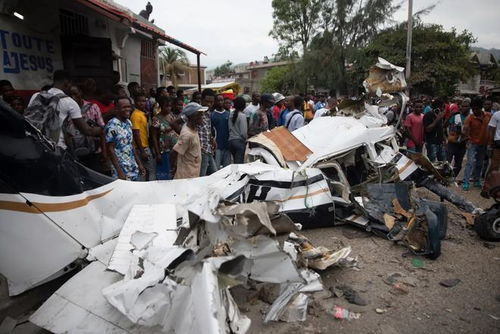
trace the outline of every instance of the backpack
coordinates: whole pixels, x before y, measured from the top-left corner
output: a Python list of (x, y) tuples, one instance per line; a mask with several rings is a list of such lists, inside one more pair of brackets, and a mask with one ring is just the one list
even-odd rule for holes
[(35, 98), (25, 111), (24, 114), (24, 118), (28, 121), (50, 140), (56, 144), (58, 143), (61, 131), (61, 125), (59, 115), (59, 111), (57, 107), (61, 99), (67, 97), (65, 94), (51, 94), (46, 91), (41, 91)]
[[(91, 137), (87, 136), (82, 133), (75, 127), (74, 123), (70, 117), (69, 117), (64, 120), (62, 127), (62, 129), (64, 136), (65, 142), (69, 151), (72, 152), (75, 157), (79, 157), (88, 155), (96, 152), (99, 147), (100, 139), (95, 137)], [(97, 123), (87, 117), (87, 111), (93, 105), (91, 103), (84, 105), (81, 109), (82, 118), (89, 126), (94, 127), (98, 126)]]
[(290, 117), (288, 121), (285, 126), (288, 130), (290, 125), (290, 124), (292, 120), (296, 115), (300, 115), (300, 111), (295, 111), (290, 114)]

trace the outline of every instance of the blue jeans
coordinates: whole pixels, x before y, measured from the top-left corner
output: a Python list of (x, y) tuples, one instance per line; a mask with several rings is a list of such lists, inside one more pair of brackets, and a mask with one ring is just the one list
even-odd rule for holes
[(225, 167), (231, 164), (231, 155), (229, 150), (227, 149), (217, 149), (215, 153), (215, 164), (217, 168), (224, 167)]
[(171, 179), (170, 168), (170, 152), (165, 152), (161, 153), (161, 162), (156, 164), (156, 179), (159, 180), (169, 180)]
[(473, 181), (480, 181), (481, 173), (487, 148), (485, 145), (479, 145), (471, 143), (467, 150), (467, 159), (464, 173), (464, 177), (463, 182), (465, 183), (470, 181), (471, 177)]
[(241, 164), (244, 162), (244, 158), (246, 146), (246, 142), (244, 140), (234, 139), (235, 140), (230, 140), (228, 144), (229, 146), (229, 150), (231, 153), (233, 157), (233, 162), (236, 164)]
[(217, 169), (214, 158), (212, 154), (213, 153), (208, 153), (202, 152), (202, 158), (201, 165), (200, 176), (207, 176), (217, 171)]
[(144, 150), (148, 157), (147, 160), (143, 160), (142, 162), (143, 166), (146, 170), (146, 175), (142, 176), (140, 176), (140, 181), (152, 181), (156, 180), (156, 162), (153, 156), (151, 149), (147, 146)]
[(432, 162), (435, 162), (436, 157), (438, 161), (446, 161), (446, 156), (443, 144), (433, 144), (427, 143), (426, 146), (428, 159)]

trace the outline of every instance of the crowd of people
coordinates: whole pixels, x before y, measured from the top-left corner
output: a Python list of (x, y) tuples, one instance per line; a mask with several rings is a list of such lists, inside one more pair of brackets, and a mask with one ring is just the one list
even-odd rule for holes
[[(68, 150), (85, 166), (117, 178), (135, 181), (180, 179), (209, 175), (232, 163), (243, 163), (248, 138), (278, 126), (284, 126), (290, 131), (296, 130), (315, 118), (337, 115), (339, 99), (325, 95), (285, 96), (279, 93), (232, 97), (206, 89), (194, 92), (189, 100), (182, 90), (175, 90), (174, 86), (162, 87), (147, 92), (136, 82), (129, 83), (127, 87), (116, 85), (111, 89), (112, 95), (104, 97), (96, 91), (96, 80), (88, 79), (79, 86), (73, 84), (71, 79), (65, 71), (55, 71), (53, 85), (32, 96), (26, 108), (9, 81), (0, 80), (0, 97), (29, 120), (36, 119), (36, 113), (55, 101), (58, 112), (58, 129), (52, 139), (60, 147)], [(469, 190), (471, 184), (481, 188), (481, 180), (488, 164), (489, 150), (500, 146), (500, 112), (496, 112), (500, 107), (490, 99), (457, 97), (446, 103), (438, 98), (421, 97), (411, 100), (403, 114), (403, 145), (411, 152), (425, 153), (431, 161), (448, 161), (453, 164), (455, 177), (461, 172), (463, 159), (467, 156), (462, 182), (463, 190)], [(383, 111), (388, 118), (400, 108), (396, 105)], [(498, 156), (490, 162), (491, 167), (498, 169)]]
[(430, 161), (447, 161), (452, 164), (454, 175), (457, 178), (462, 170), (462, 163), (466, 155), (466, 162), (462, 179), (456, 181), (462, 184), (463, 190), (469, 191), (471, 184), (480, 189), (488, 167), (493, 170), (498, 170), (499, 165), (498, 149), (500, 149), (500, 112), (500, 105), (487, 98), (476, 97), (472, 99), (467, 97), (456, 97), (446, 103), (440, 98), (430, 99), (425, 97), (411, 101), (404, 122), (407, 151), (414, 152), (423, 152), (425, 147), (426, 154)]

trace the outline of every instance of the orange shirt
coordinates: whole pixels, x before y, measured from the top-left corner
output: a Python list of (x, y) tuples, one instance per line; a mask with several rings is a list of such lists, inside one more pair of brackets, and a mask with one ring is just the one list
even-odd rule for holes
[(470, 115), (465, 119), (464, 126), (469, 129), (469, 141), (474, 144), (481, 145), (487, 145), (489, 141), (488, 123), (491, 117), (491, 114), (487, 112), (483, 112), (483, 117), (478, 117), (473, 114)]

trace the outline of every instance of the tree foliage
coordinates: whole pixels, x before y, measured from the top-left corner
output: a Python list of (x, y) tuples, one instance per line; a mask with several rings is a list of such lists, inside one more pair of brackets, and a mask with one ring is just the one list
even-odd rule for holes
[[(412, 56), (411, 76), (409, 82), (414, 91), (431, 95), (444, 96), (452, 96), (460, 80), (465, 81), (474, 73), (474, 68), (470, 61), (470, 46), (475, 40), (471, 33), (464, 31), (459, 33), (454, 29), (446, 32), (441, 25), (433, 24), (427, 25), (417, 21), (413, 29)], [(358, 60), (358, 68), (366, 70), (380, 56), (399, 66), (405, 66), (406, 26), (403, 24), (381, 31), (363, 50)]]
[(287, 66), (281, 66), (275, 67), (269, 70), (264, 78), (261, 83), (261, 92), (264, 93), (280, 92), (286, 94), (296, 91), (295, 82), (291, 73), (293, 73), (291, 64)]
[(314, 32), (319, 28), (322, 21), (321, 12), (326, 0), (272, 0), (273, 14), (273, 29), (269, 34), (280, 42), (281, 51), (289, 52), (295, 48), (299, 42), (304, 54)]
[(164, 76), (169, 78), (172, 82), (173, 86), (177, 87), (177, 79), (188, 69), (189, 63), (185, 52), (179, 49), (170, 47), (162, 47), (159, 52), (159, 65), (160, 71)]
[(227, 60), (224, 64), (217, 66), (214, 70), (214, 75), (217, 77), (225, 76), (230, 74), (233, 72), (232, 65), (233, 65), (231, 61)]
[(303, 55), (302, 62), (297, 66), (304, 77), (300, 78), (317, 87), (330, 88), (336, 88), (347, 94), (347, 88), (350, 81), (346, 68), (357, 49), (367, 43), (391, 17), (400, 5), (394, 5), (392, 0), (296, 0), (292, 1), (280, 0), (273, 0), (273, 11), (274, 25), (271, 35), (280, 42), (282, 52), (284, 47), (290, 49), (299, 44), (303, 49)]

